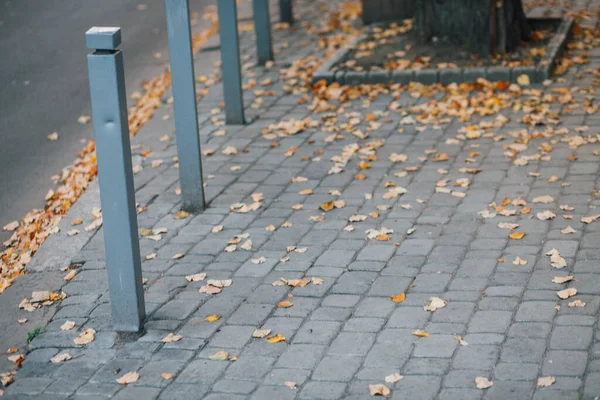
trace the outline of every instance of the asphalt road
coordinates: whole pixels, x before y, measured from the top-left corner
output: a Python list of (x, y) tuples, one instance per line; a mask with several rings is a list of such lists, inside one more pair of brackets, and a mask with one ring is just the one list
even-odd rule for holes
[[(168, 53), (163, 0), (121, 0), (81, 1), (47, 0), (42, 1), (0, 0), (0, 227), (14, 220), (19, 220), (32, 209), (43, 207), (45, 195), (53, 185), (50, 177), (70, 165), (83, 145), (80, 141), (93, 137), (91, 124), (83, 125), (76, 122), (80, 115), (90, 115), (86, 54), (84, 33), (92, 26), (121, 26), (122, 32), (127, 88), (128, 94), (141, 88), (140, 81), (152, 78), (162, 72), (168, 63)], [(189, 0), (192, 12), (202, 12), (210, 0)], [(59, 132), (58, 141), (49, 141), (46, 136), (53, 132)], [(8, 233), (0, 231), (0, 243), (9, 237)], [(162, 54), (160, 58), (155, 57), (156, 53)]]

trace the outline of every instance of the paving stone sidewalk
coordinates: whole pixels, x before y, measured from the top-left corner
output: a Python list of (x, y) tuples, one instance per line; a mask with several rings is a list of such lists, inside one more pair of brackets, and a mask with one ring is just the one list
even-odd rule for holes
[[(204, 161), (209, 207), (204, 213), (175, 220), (180, 205), (174, 141), (158, 141), (173, 130), (170, 105), (165, 103), (132, 142), (138, 150), (153, 149), (149, 157), (133, 156), (144, 169), (135, 176), (137, 201), (148, 209), (139, 215), (139, 229), (167, 228), (158, 242), (140, 236), (142, 257), (156, 252), (156, 258), (142, 262), (148, 318), (143, 335), (119, 335), (111, 329), (102, 228), (72, 261), (84, 263), (79, 273), (61, 288), (68, 295), (42, 333), (31, 342), (28, 355), (3, 396), (8, 399), (202, 399), (369, 399), (369, 384), (385, 383), (383, 378), (397, 372), (405, 377), (395, 384), (387, 383), (393, 399), (445, 400), (496, 399), (593, 399), (600, 395), (600, 334), (598, 323), (600, 304), (600, 222), (584, 225), (579, 218), (598, 213), (597, 187), (599, 163), (594, 144), (573, 148), (556, 141), (549, 160), (532, 159), (523, 167), (503, 155), (509, 142), (485, 138), (448, 145), (464, 124), (456, 120), (438, 127), (400, 124), (403, 114), (391, 112), (378, 118), (382, 124), (364, 139), (346, 134), (343, 140), (325, 140), (332, 132), (310, 127), (295, 135), (277, 138), (277, 148), (261, 132), (282, 121), (322, 118), (301, 101), (305, 93), (293, 94), (284, 92), (279, 70), (305, 57), (324, 58), (314, 30), (307, 26), (339, 8), (341, 1), (299, 1), (294, 3), (298, 22), (293, 29), (275, 29), (276, 65), (270, 69), (251, 66), (254, 56), (253, 31), (241, 30), (246, 83), (259, 82), (245, 93), (248, 116), (255, 121), (245, 126), (216, 126), (223, 120), (221, 84), (215, 84), (199, 104), (203, 150), (215, 150)], [(349, 102), (337, 117), (341, 125), (359, 114), (385, 112), (394, 100), (390, 91), (367, 102), (363, 96)], [(593, 87), (593, 76), (582, 71), (600, 66), (600, 49), (590, 50), (588, 65), (573, 66), (560, 83), (538, 88), (549, 93), (554, 87)], [(532, 213), (486, 219), (477, 213), (493, 202), (500, 204), (505, 197), (526, 199)], [(370, 169), (359, 170), (360, 157), (351, 158), (340, 174), (329, 174), (332, 161), (351, 142), (370, 149)], [(589, 126), (588, 134), (596, 135), (600, 116), (577, 109), (560, 119), (573, 137), (577, 126)], [(220, 55), (210, 45), (196, 56), (197, 76), (210, 76)], [(435, 190), (438, 180), (470, 178), (465, 198)], [(528, 127), (520, 123), (521, 111), (506, 109), (500, 113), (511, 120), (493, 132), (499, 135)], [(208, 279), (231, 279), (232, 283), (216, 295), (198, 293)], [(246, 233), (253, 244), (250, 250), (225, 251), (231, 238)], [(255, 203), (254, 193), (262, 193), (261, 208), (245, 213), (231, 211), (233, 203)], [(513, 241), (497, 222), (517, 223), (526, 236)], [(276, 344), (252, 336), (257, 327), (286, 337)], [(447, 162), (417, 161), (430, 148), (449, 155)], [(367, 229), (391, 228), (389, 242), (366, 238)], [(72, 340), (90, 327), (97, 332), (92, 344), (76, 346)], [(557, 248), (568, 266), (552, 270), (547, 251)], [(302, 287), (272, 284), (280, 279), (321, 278)], [(395, 198), (382, 199), (388, 180), (408, 192)], [(448, 305), (432, 313), (423, 309), (431, 297), (442, 297)], [(139, 381), (125, 386), (115, 381), (130, 370), (139, 372)], [(318, 206), (330, 200), (345, 200), (345, 206), (324, 213)], [(578, 288), (577, 297), (561, 301), (555, 292), (568, 287)], [(476, 389), (475, 377), (488, 377), (494, 384), (488, 389)], [(399, 101), (403, 106), (431, 101), (403, 95)], [(66, 351), (73, 359), (53, 365), (49, 358)], [(549, 387), (537, 387), (538, 377), (553, 376), (557, 381)], [(539, 220), (535, 214), (548, 209), (559, 215), (552, 220)], [(407, 154), (408, 163), (395, 163), (388, 159), (393, 152)], [(221, 350), (238, 360), (219, 361), (208, 358)], [(553, 284), (553, 277), (574, 274), (574, 282)], [(248, 26), (249, 5), (242, 2), (240, 19)], [(559, 205), (572, 205), (572, 220), (565, 219)], [(186, 276), (206, 272), (205, 281), (187, 282)], [(531, 203), (535, 196), (553, 196), (550, 204)], [(476, 176), (459, 173), (462, 167), (482, 168)], [(171, 332), (183, 337), (174, 343), (161, 342)], [(256, 89), (273, 90), (275, 95), (255, 97)], [(407, 299), (397, 304), (389, 297), (404, 292)], [(63, 331), (60, 326), (68, 320), (75, 322), (75, 329)], [(545, 139), (540, 137), (529, 144), (533, 153)], [(573, 9), (591, 7), (593, 2), (580, 0)], [(568, 236), (560, 232), (570, 224), (577, 232)], [(348, 222), (353, 215), (366, 215), (364, 222)], [(575, 298), (586, 303), (585, 307), (568, 307)], [(582, 103), (585, 95), (573, 90), (574, 101)], [(419, 328), (431, 336), (420, 338), (412, 333)], [(401, 173), (406, 166), (420, 166), (416, 172)], [(358, 127), (367, 133), (369, 122), (363, 119)], [(512, 263), (517, 256), (528, 262), (524, 266)], [(221, 317), (213, 323), (204, 320), (214, 313)], [(222, 154), (231, 145), (239, 154)], [(285, 299), (294, 304), (290, 307), (277, 307)], [(165, 160), (157, 169), (150, 166), (155, 160)], [(476, 117), (471, 123), (494, 120)], [(530, 11), (543, 15), (546, 7)], [(386, 140), (380, 148), (372, 140)], [(367, 179), (354, 179), (361, 172)], [(311, 188), (312, 195), (299, 194)]]

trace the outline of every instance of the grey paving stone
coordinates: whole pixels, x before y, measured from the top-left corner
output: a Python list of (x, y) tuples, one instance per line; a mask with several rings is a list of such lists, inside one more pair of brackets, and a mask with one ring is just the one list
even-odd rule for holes
[(48, 386), (54, 382), (54, 380), (49, 378), (22, 378), (14, 381), (9, 387), (6, 391), (6, 395), (38, 395), (42, 393)]
[(295, 395), (295, 391), (291, 390), (286, 387), (265, 386), (257, 389), (252, 396), (251, 399), (255, 400), (268, 399), (280, 399), (284, 400), (289, 399), (293, 399)]
[(588, 349), (592, 342), (593, 334), (593, 329), (591, 328), (579, 326), (559, 326), (554, 328), (550, 340), (550, 348), (558, 350), (584, 350)]
[(511, 398), (511, 399), (520, 400), (529, 399), (533, 396), (535, 384), (534, 382), (504, 381), (498, 381), (493, 384), (495, 385), (487, 389), (484, 399), (488, 399), (497, 400)]
[(342, 329), (343, 331), (354, 332), (369, 332), (376, 333), (380, 331), (384, 324), (385, 324), (386, 320), (382, 318), (351, 318), (347, 320)]
[(306, 344), (329, 344), (337, 334), (341, 328), (341, 322), (325, 321), (308, 321), (302, 326), (293, 339), (293, 343)]
[(436, 358), (410, 358), (404, 366), (403, 371), (405, 374), (412, 375), (430, 375), (441, 376), (446, 374), (449, 368), (451, 360), (450, 359)]
[(518, 380), (533, 381), (537, 379), (539, 367), (537, 363), (531, 363), (519, 362), (515, 363), (503, 362), (499, 362), (494, 369), (494, 378), (500, 380)]
[(510, 339), (505, 342), (503, 346), (500, 359), (505, 362), (532, 363), (538, 363), (542, 360), (546, 350), (546, 341), (542, 339), (532, 339), (518, 338), (516, 339)]
[(198, 360), (192, 360), (176, 378), (175, 383), (182, 384), (194, 384), (194, 386), (203, 385), (209, 385), (215, 382), (216, 380), (223, 372), (227, 368), (229, 363), (226, 361)]
[(458, 346), (458, 342), (454, 336), (444, 335), (432, 335), (417, 341), (413, 355), (415, 357), (451, 358), (455, 350)]
[(346, 389), (346, 383), (328, 382), (314, 382), (310, 381), (303, 388), (299, 394), (299, 399), (313, 399), (317, 398), (322, 399), (337, 399), (342, 398)]
[(229, 393), (246, 395), (251, 393), (257, 387), (257, 383), (249, 381), (234, 380), (222, 379), (215, 384), (212, 389), (215, 392)]
[(275, 306), (271, 304), (242, 304), (227, 321), (228, 324), (235, 325), (260, 325), (269, 315)]
[(365, 367), (388, 368), (399, 369), (408, 359), (412, 348), (411, 344), (399, 343), (393, 346), (389, 344), (380, 344), (378, 343), (373, 346), (368, 353), (364, 363)]
[(438, 395), (439, 400), (477, 400), (481, 399), (484, 394), (481, 390), (477, 389), (461, 388), (445, 388), (440, 391), (439, 396)]
[(413, 328), (417, 329), (423, 327), (430, 317), (429, 313), (421, 307), (400, 307), (393, 312), (388, 322), (387, 327), (390, 328)]
[[(384, 318), (388, 316), (396, 307), (394, 303), (388, 298), (374, 297), (365, 297), (356, 307), (354, 311), (353, 315), (357, 317), (379, 317)], [(402, 293), (400, 291), (395, 294)]]
[(264, 383), (265, 385), (284, 386), (286, 382), (295, 382), (297, 386), (301, 386), (308, 378), (312, 372), (311, 370), (294, 369), (286, 368), (280, 368), (282, 369), (275, 368), (270, 371), (265, 378)]
[(96, 383), (88, 382), (77, 390), (76, 395), (79, 396), (99, 396), (110, 397), (114, 396), (116, 392), (123, 388), (123, 387), (115, 382), (111, 383)]
[(237, 326), (231, 325), (233, 326), (224, 326), (213, 336), (210, 342), (211, 346), (215, 347), (238, 348), (242, 348), (251, 338), (252, 333), (254, 330), (254, 326), (249, 326), (241, 325)]
[(542, 368), (542, 374), (547, 375), (553, 375), (578, 376), (582, 375), (585, 370), (587, 362), (587, 353), (580, 351), (549, 351), (546, 355), (545, 361)]
[(314, 371), (312, 376), (312, 380), (319, 381), (326, 381), (349, 382), (359, 368), (362, 362), (360, 356), (341, 356), (325, 356)]
[(327, 348), (323, 345), (307, 344), (291, 344), (285, 352), (281, 356), (276, 363), (276, 367), (293, 369), (308, 370), (315, 368), (321, 359)]
[(127, 386), (122, 390), (114, 396), (114, 399), (125, 400), (125, 399), (132, 400), (136, 400), (141, 398), (150, 400), (157, 399), (161, 390), (156, 388), (143, 387)]
[(413, 398), (417, 398), (425, 400), (430, 400), (434, 399), (440, 389), (441, 381), (441, 377), (422, 376), (414, 375), (412, 376), (405, 376), (401, 385), (394, 389), (392, 396), (393, 399)]
[(458, 349), (453, 362), (453, 367), (457, 369), (467, 369), (490, 370), (496, 363), (499, 351), (499, 346), (485, 345), (470, 345), (468, 346), (462, 346)]
[(477, 311), (473, 316), (469, 325), (468, 332), (473, 333), (504, 333), (508, 328), (511, 323), (512, 317), (512, 313), (503, 311)]
[(524, 302), (520, 305), (514, 320), (520, 322), (548, 322), (552, 320), (556, 312), (555, 305), (557, 304), (554, 302), (527, 301), (529, 302)]

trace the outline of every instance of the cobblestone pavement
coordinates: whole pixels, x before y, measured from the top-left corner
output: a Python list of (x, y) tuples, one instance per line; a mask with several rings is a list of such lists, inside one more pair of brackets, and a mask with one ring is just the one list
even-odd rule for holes
[[(215, 83), (199, 105), (203, 150), (214, 154), (204, 159), (209, 207), (203, 214), (175, 220), (179, 204), (175, 143), (158, 140), (172, 131), (171, 109), (166, 103), (133, 142), (137, 151), (153, 149), (148, 157), (134, 156), (134, 163), (145, 167), (136, 175), (137, 201), (148, 209), (139, 215), (139, 229), (166, 228), (158, 241), (140, 237), (142, 256), (156, 254), (143, 262), (148, 320), (140, 337), (118, 335), (111, 329), (102, 232), (98, 231), (73, 261), (85, 263), (75, 277), (61, 288), (67, 295), (43, 333), (32, 341), (27, 355), (4, 396), (11, 399), (92, 399), (110, 397), (117, 399), (310, 399), (369, 398), (369, 384), (386, 384), (393, 399), (592, 399), (600, 395), (600, 334), (597, 321), (600, 305), (600, 221), (587, 224), (580, 218), (597, 214), (600, 203), (593, 195), (598, 177), (598, 115), (583, 107), (593, 107), (595, 75), (600, 59), (600, 49), (589, 49), (589, 64), (575, 64), (559, 82), (516, 96), (532, 107), (547, 103), (551, 112), (563, 111), (560, 125), (526, 125), (519, 122), (530, 110), (511, 106), (470, 120), (471, 130), (456, 118), (420, 120), (418, 113), (402, 114), (401, 109), (443, 101), (445, 92), (416, 87), (396, 97), (394, 89), (366, 98), (350, 91), (342, 112), (337, 107), (315, 115), (308, 107), (322, 108), (323, 104), (295, 87), (289, 78), (283, 84), (278, 69), (294, 70), (300, 60), (322, 62), (324, 50), (318, 47), (318, 19), (337, 9), (341, 2), (298, 2), (295, 11), (300, 21), (294, 29), (274, 29), (277, 64), (269, 69), (245, 66), (245, 82), (253, 87), (246, 91), (248, 114), (256, 121), (243, 127), (219, 127), (222, 85)], [(220, 54), (209, 47), (197, 56), (197, 75), (209, 77)], [(247, 62), (254, 60), (253, 32), (242, 22), (241, 42)], [(208, 279), (232, 281), (218, 294), (198, 293)], [(268, 125), (311, 117), (294, 135), (287, 124), (276, 130)], [(88, 328), (96, 330), (94, 342), (78, 346), (72, 341)], [(136, 383), (121, 386), (116, 379), (133, 370), (140, 374)], [(501, 222), (520, 225), (512, 231), (526, 233), (521, 240), (509, 238), (510, 230), (497, 226)], [(432, 297), (441, 297), (447, 304), (433, 312), (424, 309)], [(547, 253), (554, 248), (561, 253), (551, 259), (556, 265), (563, 258), (568, 266), (555, 270)], [(556, 291), (576, 287), (577, 295), (562, 301)], [(542, 96), (572, 96), (573, 102), (541, 101)], [(49, 358), (67, 351), (72, 359), (54, 365)], [(476, 388), (476, 377), (488, 378), (494, 385), (486, 389)], [(553, 377), (556, 381), (548, 387), (538, 387), (539, 377)], [(206, 272), (205, 280), (189, 283), (185, 276)], [(265, 339), (252, 337), (256, 328), (272, 330)], [(346, 4), (335, 17), (346, 21), (351, 8)], [(169, 332), (182, 336), (180, 341), (162, 343)], [(383, 379), (398, 372), (404, 379), (388, 384)], [(551, 280), (573, 274), (575, 280), (560, 284)], [(212, 360), (218, 351), (227, 351), (229, 360)], [(272, 344), (266, 339), (280, 333), (286, 339)], [(397, 304), (389, 296), (405, 293), (405, 300)], [(60, 330), (67, 320), (76, 323), (73, 330)], [(586, 8), (594, 2), (575, 2), (575, 7)], [(263, 96), (255, 90), (274, 90), (272, 96)], [(212, 323), (204, 320), (215, 313), (221, 317)], [(577, 299), (585, 303), (584, 307), (568, 306)], [(150, 165), (159, 158), (165, 162), (155, 169)], [(428, 337), (415, 336), (415, 330), (427, 331)], [(558, 216), (544, 220), (543, 210)], [(596, 25), (594, 12), (585, 23)], [(349, 125), (362, 131), (351, 136)], [(222, 154), (231, 146), (238, 154)], [(476, 175), (462, 168), (481, 169)], [(249, 14), (244, 4), (240, 19)], [(570, 225), (576, 233), (561, 232)], [(552, 91), (562, 86), (573, 90)]]

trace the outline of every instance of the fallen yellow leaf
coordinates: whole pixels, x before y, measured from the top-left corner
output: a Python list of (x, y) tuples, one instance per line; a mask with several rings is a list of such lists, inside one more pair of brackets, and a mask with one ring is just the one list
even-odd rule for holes
[(219, 320), (221, 318), (220, 315), (216, 314), (212, 314), (205, 318), (205, 321), (210, 322), (215, 322)]
[(397, 295), (393, 295), (391, 296), (391, 300), (396, 303), (400, 303), (404, 301), (406, 296), (404, 292), (401, 293)]
[(284, 336), (280, 334), (277, 334), (273, 336), (268, 338), (267, 341), (269, 343), (276, 343), (280, 342), (285, 341), (285, 337)]

